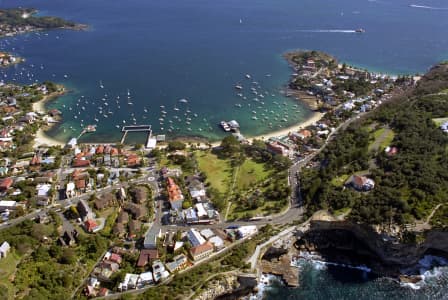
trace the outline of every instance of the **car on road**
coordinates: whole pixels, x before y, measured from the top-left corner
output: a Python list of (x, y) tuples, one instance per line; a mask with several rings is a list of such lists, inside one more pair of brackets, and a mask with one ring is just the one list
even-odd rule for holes
[(230, 225), (232, 226), (229, 226), (225, 229), (237, 229), (241, 226), (235, 225)]

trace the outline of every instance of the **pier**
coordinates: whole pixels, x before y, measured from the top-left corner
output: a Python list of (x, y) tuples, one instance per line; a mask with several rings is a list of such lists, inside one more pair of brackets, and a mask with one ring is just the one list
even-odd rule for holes
[(152, 136), (152, 132), (151, 125), (130, 125), (128, 126), (123, 126), (121, 130), (122, 134), (123, 133), (120, 143), (123, 144), (125, 140), (128, 133), (129, 132), (148, 132), (147, 136), (146, 143), (147, 144), (149, 140), (150, 140)]

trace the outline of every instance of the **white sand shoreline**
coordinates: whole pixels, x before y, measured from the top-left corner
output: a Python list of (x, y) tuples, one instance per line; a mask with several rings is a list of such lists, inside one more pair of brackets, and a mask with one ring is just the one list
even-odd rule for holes
[(277, 130), (266, 134), (254, 136), (255, 137), (249, 137), (249, 140), (259, 139), (264, 140), (264, 141), (269, 139), (275, 137), (285, 136), (292, 132), (298, 131), (315, 123), (322, 119), (324, 113), (318, 112), (313, 112), (313, 113), (310, 117), (303, 121), (299, 123), (290, 126), (286, 128)]
[[(66, 144), (51, 137), (46, 134), (44, 128), (39, 128), (35, 135), (34, 142), (34, 149), (44, 145), (51, 146), (63, 146)], [(32, 109), (33, 111), (44, 115), (47, 111), (45, 107), (46, 103), (66, 93), (64, 88), (63, 91), (50, 94), (45, 96), (40, 100), (32, 104)], [(53, 123), (50, 127), (55, 125)]]

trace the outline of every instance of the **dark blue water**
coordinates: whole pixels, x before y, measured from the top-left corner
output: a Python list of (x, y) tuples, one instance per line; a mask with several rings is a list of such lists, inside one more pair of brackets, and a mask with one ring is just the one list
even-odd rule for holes
[[(256, 135), (288, 126), (306, 118), (311, 112), (294, 100), (283, 97), (280, 92), (288, 80), (291, 71), (281, 55), (286, 51), (299, 48), (324, 50), (347, 62), (379, 71), (398, 73), (424, 72), (433, 64), (448, 57), (448, 10), (409, 7), (414, 2), (401, 0), (379, 1), (344, 0), (340, 1), (308, 0), (293, 0), (215, 1), (193, 0), (154, 1), (132, 0), (128, 1), (102, 0), (53, 1), (33, 0), (23, 1), (8, 0), (0, 2), (2, 7), (29, 6), (39, 8), (41, 14), (58, 16), (90, 25), (88, 32), (64, 31), (60, 30), (11, 38), (2, 41), (0, 47), (26, 57), (27, 62), (7, 71), (7, 79), (25, 82), (50, 79), (67, 85), (72, 91), (49, 106), (61, 109), (64, 114), (64, 124), (49, 133), (63, 141), (78, 133), (83, 125), (98, 123), (98, 132), (85, 138), (100, 141), (113, 141), (119, 138), (119, 126), (132, 123), (151, 124), (156, 132), (171, 135), (196, 135), (214, 139), (222, 138), (223, 134), (216, 124), (221, 120), (235, 119), (240, 122), (243, 134)], [(441, 8), (448, 5), (443, 1), (419, 1), (420, 4)], [(243, 84), (245, 100), (238, 96), (234, 86), (237, 82)], [(266, 96), (255, 101), (249, 87)], [(365, 28), (366, 34), (346, 32), (357, 28)], [(129, 89), (133, 105), (127, 105), (127, 90)], [(188, 104), (177, 102), (182, 98), (188, 98)], [(245, 74), (251, 74), (252, 80), (245, 79)], [(258, 87), (251, 84), (253, 80), (259, 82)], [(100, 80), (105, 87), (100, 89)]]
[(265, 288), (263, 298), (269, 300), (293, 300), (297, 299), (318, 300), (325, 300), (329, 299), (342, 300), (380, 300), (387, 299), (392, 300), (407, 299), (411, 300), (430, 299), (447, 299), (448, 287), (448, 268), (444, 267), (436, 268), (426, 272), (424, 281), (412, 286), (406, 285), (402, 285), (390, 279), (386, 278), (376, 277), (371, 274), (361, 270), (335, 266), (324, 266), (321, 264), (307, 262), (302, 265), (299, 274), (300, 288), (288, 288), (284, 286), (282, 282), (278, 280), (274, 280), (272, 286)]

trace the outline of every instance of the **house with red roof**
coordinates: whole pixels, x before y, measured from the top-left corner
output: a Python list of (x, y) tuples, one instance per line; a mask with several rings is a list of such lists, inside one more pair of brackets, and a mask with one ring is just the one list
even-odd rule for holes
[(278, 154), (284, 156), (288, 156), (289, 154), (289, 149), (288, 149), (277, 141), (272, 141), (268, 143), (267, 144), (267, 150), (273, 153)]
[(34, 155), (32, 159), (31, 160), (30, 165), (32, 166), (39, 165), (41, 161), (40, 157), (38, 155)]
[(96, 149), (95, 153), (98, 154), (103, 154), (104, 152), (104, 147), (103, 145), (99, 145)]
[(130, 167), (135, 167), (140, 165), (141, 160), (139, 156), (136, 154), (132, 153), (127, 156), (127, 166)]
[(375, 185), (375, 182), (371, 179), (365, 176), (354, 175), (353, 174), (349, 180), (349, 182), (356, 190), (361, 191), (369, 191), (373, 189)]
[(213, 244), (208, 241), (206, 243), (199, 245), (190, 249), (190, 253), (193, 258), (194, 261), (199, 260), (204, 258), (208, 256), (213, 253), (214, 249), (214, 248)]
[(385, 152), (387, 156), (395, 156), (398, 152), (398, 148), (393, 146), (391, 147), (387, 147), (385, 148)]
[(182, 204), (184, 199), (184, 197), (180, 188), (171, 177), (167, 177), (167, 185), (168, 199), (170, 204), (172, 208), (176, 210), (180, 210), (182, 208)]
[(136, 266), (139, 267), (143, 267), (149, 264), (150, 265), (151, 265), (153, 261), (157, 260), (159, 258), (159, 254), (157, 249), (142, 249), (139, 256)]
[(79, 179), (75, 181), (75, 183), (76, 189), (82, 192), (85, 192), (86, 190), (86, 180), (84, 179)]
[(121, 264), (122, 260), (122, 258), (119, 254), (113, 253), (112, 253), (109, 258), (109, 260), (118, 264)]
[(9, 189), (12, 185), (13, 183), (13, 179), (9, 177), (7, 178), (3, 178), (5, 179), (0, 180), (0, 192), (4, 192)]
[(110, 151), (110, 155), (113, 156), (119, 155), (119, 150), (116, 148), (111, 148)]
[(90, 165), (90, 160), (82, 159), (75, 159), (72, 164), (73, 167), (89, 167)]
[(94, 232), (98, 227), (98, 225), (95, 220), (91, 219), (89, 219), (85, 221), (84, 225), (87, 232)]

